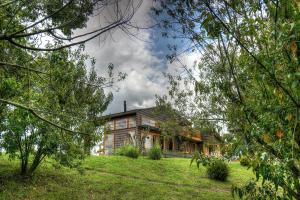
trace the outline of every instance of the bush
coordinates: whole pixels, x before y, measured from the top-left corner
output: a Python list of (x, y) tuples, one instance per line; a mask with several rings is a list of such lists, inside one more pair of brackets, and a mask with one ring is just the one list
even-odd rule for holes
[(149, 158), (153, 160), (160, 160), (162, 156), (161, 148), (159, 144), (155, 144), (149, 151), (148, 154)]
[(240, 160), (240, 164), (243, 166), (249, 166), (250, 162), (249, 158), (245, 156), (241, 156)]
[(116, 155), (125, 156), (133, 158), (138, 158), (139, 154), (139, 152), (138, 148), (133, 146), (134, 145), (125, 145), (120, 148), (116, 149), (114, 154)]
[(125, 152), (124, 147), (119, 147), (121, 148), (114, 149), (113, 154), (114, 155), (124, 156), (124, 150)]
[(130, 146), (129, 148), (128, 146), (126, 153), (125, 151), (125, 156), (133, 158), (138, 158), (139, 154), (139, 152), (138, 148), (134, 147), (135, 146)]
[(207, 167), (207, 172), (208, 176), (212, 179), (223, 181), (227, 181), (226, 180), (229, 174), (229, 168), (227, 164), (223, 161), (221, 160), (213, 160)]

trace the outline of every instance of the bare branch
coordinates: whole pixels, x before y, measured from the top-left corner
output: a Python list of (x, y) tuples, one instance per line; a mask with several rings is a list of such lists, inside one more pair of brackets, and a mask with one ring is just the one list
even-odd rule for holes
[[(3, 62), (0, 61), (0, 67), (8, 66), (22, 69), (31, 71), (32, 72), (39, 74), (43, 74), (49, 76), (50, 76), (50, 73), (43, 71), (42, 71), (27, 67), (15, 64)], [(84, 84), (88, 86), (92, 86), (97, 88), (101, 88), (102, 89), (111, 87), (115, 84), (114, 83), (120, 82), (122, 80), (113, 81), (109, 80), (109, 81), (101, 83), (102, 84), (96, 84), (85, 82), (81, 82)]]
[(28, 26), (20, 30), (15, 32), (16, 33), (14, 33), (10, 35), (15, 35), (29, 29), (30, 28), (31, 28), (50, 18), (63, 10), (73, 2), (73, 0), (70, 0), (68, 3), (63, 6), (53, 13), (36, 22), (31, 25)]
[[(77, 45), (82, 44), (91, 40), (106, 32), (107, 32), (123, 24), (127, 24), (132, 17), (131, 15), (130, 18), (125, 20), (126, 21), (121, 21), (111, 26), (105, 27), (105, 29), (90, 37), (84, 40), (80, 40), (82, 41), (72, 43), (58, 47), (54, 48), (40, 48), (32, 47), (24, 45), (21, 44), (16, 42), (12, 39), (11, 38), (7, 38), (8, 41), (14, 45), (20, 48), (27, 49), (27, 50), (42, 51), (55, 51), (63, 49), (69, 47)], [(88, 33), (84, 35), (88, 35), (90, 33)]]

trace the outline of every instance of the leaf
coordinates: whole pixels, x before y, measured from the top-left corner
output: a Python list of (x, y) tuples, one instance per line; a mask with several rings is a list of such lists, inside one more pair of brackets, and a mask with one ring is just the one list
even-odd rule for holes
[(276, 133), (276, 137), (280, 139), (284, 136), (284, 132), (281, 130), (277, 130)]
[(290, 112), (287, 116), (287, 118), (289, 122), (293, 119), (293, 116)]
[(265, 143), (270, 143), (271, 139), (269, 135), (267, 134), (269, 133), (264, 133), (262, 137), (262, 138)]
[(295, 56), (297, 52), (297, 45), (295, 41), (291, 42), (291, 47), (290, 45), (291, 50), (294, 55)]

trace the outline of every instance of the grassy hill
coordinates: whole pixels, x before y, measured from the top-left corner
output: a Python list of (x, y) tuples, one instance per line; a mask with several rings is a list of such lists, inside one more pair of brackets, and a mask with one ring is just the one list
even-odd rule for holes
[(99, 157), (93, 156), (86, 159), (83, 165), (84, 171), (83, 175), (74, 169), (63, 168), (55, 169), (47, 160), (39, 169), (35, 177), (30, 180), (23, 180), (15, 174), (18, 166), (18, 161), (9, 161), (6, 157), (0, 156), (0, 199), (60, 199), (155, 199), (214, 199), (218, 200), (232, 199), (231, 194), (231, 188), (232, 184), (239, 185), (245, 182), (253, 176), (251, 171), (242, 166), (238, 163), (230, 163), (230, 176), (227, 182), (219, 182), (208, 179), (205, 172), (205, 167), (198, 170), (195, 165), (189, 166), (190, 159), (180, 158), (168, 158), (157, 161), (150, 160), (146, 158), (131, 159), (131, 158), (115, 156), (107, 157)]

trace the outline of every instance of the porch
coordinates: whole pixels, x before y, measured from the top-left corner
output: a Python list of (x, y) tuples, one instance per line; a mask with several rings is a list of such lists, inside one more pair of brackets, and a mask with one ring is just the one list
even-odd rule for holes
[(180, 136), (176, 136), (169, 138), (165, 137), (161, 137), (160, 139), (160, 143), (162, 150), (163, 154), (164, 154), (167, 156), (172, 157), (176, 156), (177, 157), (191, 157), (196, 151), (201, 152), (203, 151), (203, 148), (202, 141), (193, 140), (193, 139)]

